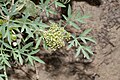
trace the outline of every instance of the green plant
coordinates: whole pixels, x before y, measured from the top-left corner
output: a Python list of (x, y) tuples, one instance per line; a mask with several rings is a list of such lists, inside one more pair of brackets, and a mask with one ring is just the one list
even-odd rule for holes
[[(74, 39), (68, 42), (69, 43), (68, 48), (69, 49), (73, 47), (74, 45), (76, 48), (76, 53), (75, 57), (79, 56), (79, 55), (82, 51), (82, 55), (83, 54), (85, 58), (90, 59), (90, 57), (88, 53), (91, 53), (89, 54), (93, 55), (93, 53), (91, 49), (89, 49), (91, 48), (87, 46), (87, 42), (90, 41), (94, 43), (96, 43), (94, 39), (91, 38), (93, 37), (87, 37), (87, 34), (93, 29), (88, 29), (86, 30), (78, 36), (74, 35), (73, 33), (72, 35), (72, 39)], [(83, 20), (83, 19), (88, 18), (90, 17), (86, 15), (81, 16), (80, 13), (81, 12), (76, 13), (72, 13), (71, 7), (69, 4), (68, 10), (68, 14), (67, 12), (68, 17), (67, 18), (64, 14), (63, 16), (66, 21), (66, 25), (63, 27), (67, 27), (65, 26), (70, 25), (79, 30), (80, 28), (76, 23), (76, 22), (85, 23)], [(82, 40), (82, 44), (81, 42)]]
[[(13, 0), (7, 0), (3, 1), (0, 1), (0, 13), (1, 11), (0, 18), (0, 64), (0, 80), (4, 80), (4, 79), (8, 80), (7, 75), (7, 67), (12, 67), (11, 63), (14, 62), (17, 64), (24, 65), (24, 64), (29, 63), (32, 65), (34, 65), (34, 61), (36, 61), (45, 64), (45, 62), (35, 55), (41, 50), (39, 49), (40, 45), (42, 45), (44, 49), (55, 51), (58, 49), (59, 49), (64, 46), (67, 46), (67, 43), (69, 43), (68, 48), (69, 49), (73, 47), (74, 45), (76, 48), (76, 53), (75, 57), (79, 56), (80, 52), (81, 53), (88, 59), (90, 59), (88, 52), (89, 53), (93, 55), (93, 54), (92, 50), (87, 46), (87, 42), (90, 41), (95, 43), (96, 42), (92, 39), (93, 38), (86, 35), (92, 30), (90, 29), (88, 29), (86, 30), (78, 36), (65, 30), (65, 27), (70, 26), (75, 28), (76, 29), (80, 29), (80, 28), (76, 22), (85, 23), (83, 20), (84, 18), (88, 18), (89, 16), (84, 15), (80, 15), (80, 12), (74, 13), (72, 13), (71, 7), (69, 4), (68, 11), (68, 17), (65, 16), (67, 15), (61, 15), (63, 16), (65, 20), (61, 20), (57, 22), (56, 21), (50, 22), (52, 21), (44, 22), (43, 23), (43, 19), (41, 15), (45, 13), (45, 15), (43, 16), (49, 17), (52, 13), (52, 15), (56, 15), (59, 13), (56, 11), (52, 9), (51, 6), (55, 5), (55, 8), (62, 7), (66, 7), (64, 4), (68, 3), (71, 0), (60, 0), (62, 2), (59, 2), (59, 0), (54, 0), (54, 1), (49, 0), (43, 1), (45, 0), (40, 0), (40, 1), (39, 5), (35, 5), (31, 0), (17, 0), (16, 2)], [(22, 17), (17, 18), (16, 15), (20, 15)], [(31, 17), (34, 17), (32, 20)], [(32, 39), (32, 41), (29, 40)]]
[(66, 4), (70, 2), (72, 0), (58, 0), (64, 4)]

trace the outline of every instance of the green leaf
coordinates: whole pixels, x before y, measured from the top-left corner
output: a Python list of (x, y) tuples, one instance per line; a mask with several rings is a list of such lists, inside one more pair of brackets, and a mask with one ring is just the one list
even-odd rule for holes
[(35, 48), (36, 50), (38, 48), (41, 42), (42, 38), (41, 36), (37, 41)]
[(58, 6), (62, 7), (66, 7), (66, 6), (59, 2), (55, 2), (55, 6), (57, 7)]
[(40, 1), (43, 5), (43, 0), (41, 0)]
[(30, 47), (33, 43), (34, 42), (31, 42), (22, 47), (22, 49), (23, 51)]
[(20, 11), (22, 9), (24, 9), (22, 8), (26, 5), (24, 4), (18, 4), (17, 9), (16, 7), (16, 11)]
[(81, 16), (83, 17), (79, 17), (82, 19), (90, 18), (90, 16), (86, 15)]
[(42, 38), (43, 40), (43, 47), (44, 49), (48, 49), (48, 47), (45, 40), (44, 41), (44, 37)]
[(4, 68), (4, 66), (0, 66), (0, 70)]
[(6, 47), (10, 49), (12, 49), (12, 47), (8, 44), (0, 40), (1, 43)]
[(70, 17), (72, 13), (71, 6), (69, 4), (68, 9), (68, 14), (67, 12), (68, 16), (69, 17)]
[(71, 21), (69, 21), (69, 24), (73, 26), (74, 28), (79, 29), (80, 29), (78, 25), (75, 23)]
[(21, 54), (19, 52), (18, 56), (20, 64), (23, 65), (23, 60)]
[(29, 29), (26, 25), (26, 33), (30, 34), (29, 35), (29, 37), (33, 37), (33, 33), (31, 32), (30, 27)]
[(29, 0), (27, 1), (26, 1), (24, 13), (28, 13), (32, 16), (36, 16), (37, 12), (37, 11), (35, 3)]
[(4, 58), (3, 60), (5, 64), (9, 67), (11, 67), (10, 63)]
[(96, 44), (96, 41), (90, 37), (85, 37), (85, 39), (92, 42)]
[(17, 60), (17, 56), (18, 56), (14, 51), (10, 52), (13, 54), (13, 58), (16, 60)]
[(87, 59), (91, 59), (90, 58), (87, 52), (83, 49), (82, 48), (82, 52), (85, 58), (86, 57)]
[(33, 60), (31, 56), (29, 54), (28, 59), (30, 61), (31, 65), (35, 65), (33, 64)]
[(75, 41), (75, 45), (77, 48), (78, 44), (79, 46), (80, 44), (76, 38)]
[(48, 26), (48, 25), (41, 22), (37, 25), (39, 25), (39, 28), (47, 28), (51, 26)]
[(72, 47), (74, 46), (74, 40), (71, 41), (67, 43), (70, 43), (67, 48), (68, 50)]
[(7, 36), (9, 44), (11, 45), (12, 41), (11, 39), (11, 35), (9, 31), (7, 31), (7, 35), (9, 36)]
[(45, 5), (49, 5), (47, 4), (50, 3), (50, 0), (46, 0), (45, 3)]
[(86, 22), (79, 18), (80, 19), (75, 19), (79, 22), (82, 23), (86, 23)]
[(92, 29), (93, 28), (88, 28), (90, 29), (86, 29), (82, 34), (81, 32), (80, 36), (86, 36)]
[(39, 58), (37, 57), (31, 56), (33, 60), (34, 60), (40, 63), (45, 64), (45, 62)]
[(4, 74), (0, 74), (0, 77), (5, 77), (5, 75)]
[(84, 47), (84, 49), (92, 55), (93, 55), (93, 51), (89, 48), (91, 47), (86, 47), (88, 46)]
[(64, 15), (62, 15), (66, 21), (68, 21), (67, 17)]
[(58, 13), (50, 9), (47, 10), (47, 11), (52, 14), (56, 15)]
[(70, 2), (72, 0), (66, 0), (62, 3), (66, 4)]
[(4, 78), (0, 76), (0, 80), (4, 80)]
[(76, 48), (77, 54), (76, 52), (75, 58), (79, 56), (80, 54), (81, 48), (82, 50), (82, 46), (79, 46), (77, 50)]
[(12, 5), (11, 11), (9, 15), (11, 16), (17, 14), (16, 9), (16, 7), (17, 3), (13, 4), (15, 5)]
[(5, 13), (5, 14), (9, 15), (9, 13), (7, 9), (7, 8), (2, 7), (2, 9)]
[(35, 54), (39, 52), (39, 49), (31, 52), (30, 53), (31, 55)]
[(84, 37), (80, 37), (81, 40), (86, 44), (87, 44), (86, 39), (85, 41)]

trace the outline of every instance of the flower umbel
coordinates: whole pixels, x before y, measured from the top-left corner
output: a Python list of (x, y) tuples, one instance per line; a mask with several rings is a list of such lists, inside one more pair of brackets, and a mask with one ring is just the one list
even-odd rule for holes
[(45, 32), (43, 33), (45, 34), (43, 34), (47, 45), (49, 48), (55, 51), (55, 50), (64, 46), (65, 46), (65, 40), (69, 40), (71, 36), (70, 37), (70, 33), (67, 32), (63, 27), (59, 27), (57, 24), (53, 23), (49, 29)]

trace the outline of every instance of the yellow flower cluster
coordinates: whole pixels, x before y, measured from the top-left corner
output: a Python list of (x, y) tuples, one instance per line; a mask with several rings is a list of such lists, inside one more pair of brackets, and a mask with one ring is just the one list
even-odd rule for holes
[(69, 40), (71, 36), (70, 33), (67, 32), (63, 27), (59, 27), (58, 25), (54, 23), (55, 24), (52, 24), (50, 28), (45, 32), (43, 33), (45, 34), (43, 34), (47, 45), (49, 48), (55, 51), (55, 50), (64, 46), (65, 46), (65, 40)]

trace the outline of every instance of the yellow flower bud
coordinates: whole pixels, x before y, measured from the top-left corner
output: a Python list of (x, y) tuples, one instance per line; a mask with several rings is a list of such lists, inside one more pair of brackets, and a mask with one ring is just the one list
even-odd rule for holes
[(44, 37), (48, 47), (53, 50), (55, 51), (55, 50), (64, 46), (65, 46), (65, 41), (64, 43), (65, 39), (69, 39), (71, 36), (70, 37), (70, 33), (67, 32), (63, 27), (59, 27), (58, 25), (54, 23), (55, 24), (52, 24), (50, 28), (45, 32), (43, 34)]

